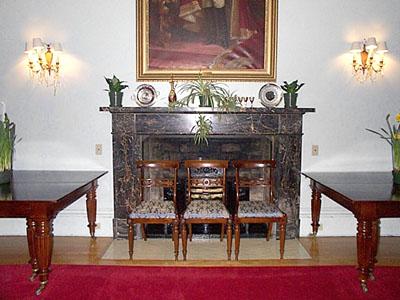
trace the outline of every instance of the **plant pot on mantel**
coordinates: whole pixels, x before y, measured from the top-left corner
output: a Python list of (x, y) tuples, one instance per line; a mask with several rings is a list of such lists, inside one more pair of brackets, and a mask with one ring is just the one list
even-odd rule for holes
[(199, 107), (212, 107), (212, 104), (210, 100), (210, 97), (208, 97), (204, 95), (200, 95), (198, 96), (199, 98)]
[(296, 93), (285, 93), (284, 96), (284, 102), (285, 108), (297, 108), (297, 100), (298, 94)]
[(123, 92), (109, 92), (110, 106), (111, 107), (122, 107), (122, 104)]

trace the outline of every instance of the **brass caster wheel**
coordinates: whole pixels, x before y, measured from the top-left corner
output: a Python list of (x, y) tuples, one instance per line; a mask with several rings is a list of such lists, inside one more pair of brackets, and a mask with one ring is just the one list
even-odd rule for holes
[(29, 277), (29, 281), (33, 282), (38, 275), (38, 271), (40, 270), (36, 269), (33, 269), (32, 272), (31, 276)]
[(366, 282), (362, 282), (360, 283), (362, 291), (365, 293), (369, 292), (368, 291), (367, 283)]
[(46, 282), (41, 282), (39, 287), (35, 292), (36, 295), (39, 296), (43, 290), (44, 290), (46, 286), (48, 281), (44, 281)]
[(369, 280), (374, 281), (375, 279), (375, 277), (373, 273), (371, 271), (369, 274)]

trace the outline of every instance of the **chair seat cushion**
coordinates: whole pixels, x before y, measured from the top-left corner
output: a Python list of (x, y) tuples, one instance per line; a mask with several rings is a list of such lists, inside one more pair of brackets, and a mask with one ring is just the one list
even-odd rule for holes
[(269, 204), (264, 201), (240, 201), (239, 207), (238, 210), (238, 214), (237, 214), (239, 218), (260, 218), (267, 217), (265, 218), (272, 217), (282, 217), (283, 213), (279, 210), (279, 208), (272, 204)]
[(175, 212), (174, 205), (173, 201), (168, 201), (158, 200), (156, 201), (144, 201), (137, 206), (133, 208), (133, 211), (129, 215), (129, 219), (142, 218), (149, 218), (147, 219), (153, 218), (157, 219), (168, 218), (175, 219)]
[(208, 219), (225, 218), (229, 218), (229, 213), (224, 205), (221, 201), (215, 200), (192, 200), (187, 207), (184, 214), (184, 218), (187, 219), (201, 218)]

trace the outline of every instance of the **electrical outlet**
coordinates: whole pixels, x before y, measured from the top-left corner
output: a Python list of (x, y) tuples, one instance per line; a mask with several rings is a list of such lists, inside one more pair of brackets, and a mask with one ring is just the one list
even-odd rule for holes
[(102, 155), (102, 144), (96, 144), (95, 147), (95, 154), (98, 155)]
[(311, 154), (313, 156), (318, 156), (319, 154), (319, 146), (317, 145), (312, 145)]

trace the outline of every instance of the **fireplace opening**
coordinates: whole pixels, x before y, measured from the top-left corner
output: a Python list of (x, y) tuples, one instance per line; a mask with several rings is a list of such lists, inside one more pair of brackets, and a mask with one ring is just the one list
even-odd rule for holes
[[(142, 158), (145, 160), (179, 160), (181, 166), (179, 172), (177, 201), (179, 210), (183, 211), (185, 204), (186, 178), (186, 172), (183, 166), (185, 160), (207, 159), (218, 160), (227, 160), (229, 161), (241, 159), (272, 159), (273, 141), (271, 137), (261, 136), (237, 136), (233, 137), (225, 136), (213, 136), (208, 139), (208, 145), (194, 145), (193, 137), (187, 136), (150, 136), (142, 138)], [(192, 224), (193, 234), (198, 238), (203, 238), (216, 237), (220, 235), (221, 229), (220, 225), (216, 224)], [(159, 224), (148, 224), (146, 230), (148, 237), (169, 237), (172, 233), (172, 226)], [(266, 230), (266, 224), (247, 224), (241, 227), (241, 231), (244, 237), (261, 237), (265, 236)], [(227, 199), (228, 209), (233, 212), (235, 199), (234, 184), (234, 171), (230, 164), (227, 173)], [(241, 190), (241, 201), (248, 201), (249, 197), (249, 190)], [(172, 196), (167, 189), (163, 189), (164, 201), (172, 201)]]

